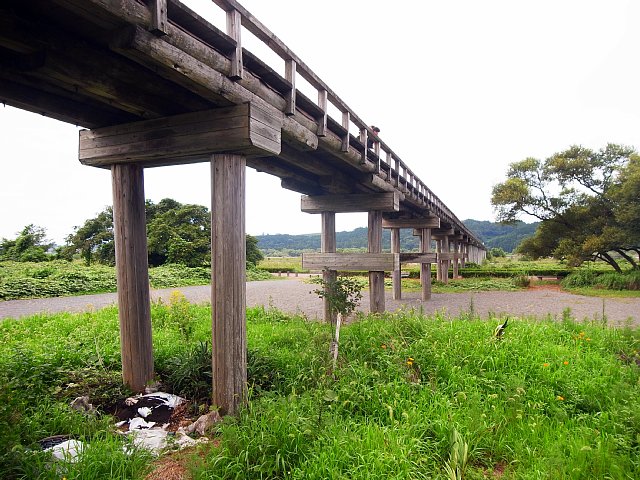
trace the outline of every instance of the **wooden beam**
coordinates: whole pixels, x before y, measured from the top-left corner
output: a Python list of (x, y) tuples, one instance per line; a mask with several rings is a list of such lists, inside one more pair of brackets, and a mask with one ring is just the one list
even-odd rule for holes
[(245, 156), (230, 154), (215, 154), (211, 159), (212, 191), (212, 217), (211, 228), (212, 250), (211, 258), (212, 272), (211, 302), (212, 308), (212, 339), (213, 403), (223, 415), (235, 415), (247, 400), (247, 376), (246, 357), (247, 353), (246, 326), (246, 285), (245, 281), (246, 259), (245, 234)]
[(80, 145), (79, 154), (81, 163), (92, 166), (100, 166), (124, 162), (139, 162), (147, 166), (189, 163), (208, 160), (213, 152), (242, 152), (248, 155), (278, 154), (280, 152), (282, 117), (280, 112), (268, 111), (248, 103), (232, 107), (228, 107), (90, 130), (80, 131)]
[(152, 337), (147, 252), (144, 185), (143, 170), (139, 165), (121, 164), (112, 167), (114, 233), (118, 299), (118, 311), (120, 327), (120, 339), (123, 382), (136, 392), (141, 392), (153, 378), (154, 369), (153, 364)]
[(413, 263), (419, 264), (428, 263), (435, 263), (437, 260), (437, 253), (400, 253), (400, 264)]
[(373, 194), (347, 194), (337, 195), (301, 196), (301, 211), (308, 213), (320, 213), (329, 211), (338, 213), (353, 212), (364, 212), (375, 210), (389, 212), (399, 210), (399, 195), (396, 193), (381, 193)]
[[(387, 219), (383, 218), (383, 228), (411, 228), (417, 230), (427, 228), (440, 228), (440, 219), (437, 217), (430, 217), (428, 218), (422, 218), (406, 219), (402, 218), (394, 219)], [(418, 235), (420, 234), (418, 231)]]
[[(384, 270), (371, 268), (369, 272), (370, 308), (371, 313), (383, 313), (385, 309), (384, 274)], [(368, 214), (368, 250), (370, 254), (381, 254), (382, 250), (382, 211), (370, 211)], [(390, 254), (397, 258), (400, 254)]]
[(313, 270), (365, 271), (392, 271), (399, 268), (399, 255), (390, 253), (303, 253), (302, 258), (302, 262), (303, 268)]

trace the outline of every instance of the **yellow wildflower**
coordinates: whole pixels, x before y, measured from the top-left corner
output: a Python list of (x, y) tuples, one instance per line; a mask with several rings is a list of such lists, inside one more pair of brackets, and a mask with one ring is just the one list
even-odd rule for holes
[(559, 395), (557, 396), (557, 400), (562, 401), (566, 400), (563, 398), (565, 397), (563, 397)]
[(545, 367), (545, 368), (550, 366), (550, 364), (549, 363), (545, 363), (544, 362), (543, 367)]
[(564, 361), (563, 364), (563, 365), (567, 365), (570, 363), (568, 361)]

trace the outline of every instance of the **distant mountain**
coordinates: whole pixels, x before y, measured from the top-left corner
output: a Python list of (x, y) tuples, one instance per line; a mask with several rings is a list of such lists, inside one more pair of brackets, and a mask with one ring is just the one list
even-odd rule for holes
[(537, 222), (528, 224), (523, 222), (517, 222), (512, 225), (508, 225), (487, 221), (480, 221), (469, 219), (462, 222), (481, 239), (489, 249), (496, 247), (501, 248), (506, 252), (513, 252), (523, 239), (533, 236), (540, 222)]
[[(488, 221), (464, 220), (465, 225), (479, 237), (485, 243), (488, 248), (499, 247), (508, 252), (512, 252), (523, 239), (533, 235), (538, 224), (526, 224), (520, 221), (514, 225), (504, 225)], [(256, 236), (259, 248), (267, 255), (298, 255), (304, 251), (320, 251), (320, 233), (295, 235), (284, 234), (262, 235)], [(367, 250), (367, 228), (361, 227), (351, 231), (336, 232), (337, 249), (352, 249)], [(411, 229), (401, 229), (401, 245), (403, 251), (417, 251), (419, 247), (418, 238), (413, 236)], [(390, 251), (390, 231), (386, 229), (383, 232), (383, 250)]]

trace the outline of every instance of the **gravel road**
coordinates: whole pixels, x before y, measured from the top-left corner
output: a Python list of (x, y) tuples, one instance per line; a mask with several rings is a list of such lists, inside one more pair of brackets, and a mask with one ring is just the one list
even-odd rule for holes
[[(602, 320), (603, 309), (609, 323), (617, 325), (630, 324), (634, 326), (640, 325), (640, 298), (600, 298), (575, 295), (552, 289), (531, 289), (526, 291), (510, 292), (486, 292), (433, 294), (431, 301), (421, 302), (419, 292), (405, 292), (401, 301), (393, 301), (391, 292), (387, 291), (386, 304), (388, 312), (403, 308), (422, 310), (426, 315), (438, 311), (454, 316), (469, 311), (472, 304), (475, 312), (485, 318), (491, 313), (498, 315), (507, 313), (520, 316), (552, 317), (561, 318), (563, 310), (570, 307), (573, 317), (579, 320)], [(300, 278), (247, 282), (247, 306), (272, 306), (289, 313), (300, 313), (312, 319), (322, 317), (322, 302), (312, 291), (318, 286), (306, 283)], [(15, 318), (40, 313), (68, 311), (77, 312), (101, 308), (117, 303), (116, 293), (106, 294), (24, 300), (0, 301), (0, 318)], [(210, 286), (197, 286), (157, 290), (152, 290), (152, 299), (167, 301), (174, 290), (179, 290), (193, 303), (205, 303), (210, 301)], [(360, 309), (365, 312), (369, 310), (368, 292), (364, 291)]]

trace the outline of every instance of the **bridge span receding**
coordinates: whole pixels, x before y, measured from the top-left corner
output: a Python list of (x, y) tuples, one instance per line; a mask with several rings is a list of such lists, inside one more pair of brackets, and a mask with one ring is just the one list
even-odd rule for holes
[[(226, 412), (233, 413), (244, 400), (246, 377), (246, 343), (244, 302), (244, 166), (278, 176), (283, 187), (302, 193), (301, 210), (321, 215), (322, 253), (304, 257), (305, 264), (324, 270), (325, 280), (333, 280), (337, 270), (369, 270), (372, 311), (384, 311), (384, 271), (392, 271), (394, 298), (400, 298), (400, 263), (420, 263), (424, 301), (430, 297), (431, 263), (436, 263), (437, 278), (444, 281), (466, 261), (480, 262), (485, 255), (482, 243), (384, 141), (296, 55), (236, 0), (213, 0), (226, 13), (226, 30), (221, 30), (177, 0), (5, 0), (0, 7), (0, 100), (7, 104), (87, 128), (79, 133), (79, 159), (83, 164), (112, 170), (123, 376), (126, 383), (139, 391), (153, 376), (144, 203), (144, 168), (193, 162), (211, 162), (212, 187), (212, 277), (224, 280), (212, 283), (214, 402)], [(365, 211), (369, 216), (369, 252), (365, 254), (338, 254), (335, 243), (335, 213)], [(271, 66), (242, 46), (243, 28), (265, 43), (282, 61), (278, 69)], [(421, 253), (410, 255), (400, 253), (399, 230), (410, 227), (421, 240)], [(381, 229), (392, 229), (392, 253), (381, 252)], [(296, 87), (296, 79), (303, 79), (315, 89), (318, 98), (309, 98)], [(327, 303), (324, 317), (330, 321), (334, 318)], [(339, 112), (341, 118), (333, 118), (329, 108)]]

